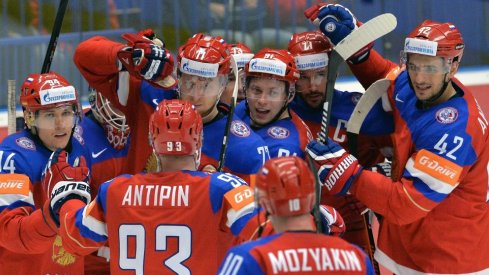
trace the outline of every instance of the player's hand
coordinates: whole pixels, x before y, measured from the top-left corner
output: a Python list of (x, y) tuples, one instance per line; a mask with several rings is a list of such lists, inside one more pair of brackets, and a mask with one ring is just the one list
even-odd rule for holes
[(358, 27), (356, 18), (348, 9), (338, 4), (316, 4), (304, 12), (307, 18), (323, 32), (331, 41), (335, 45), (336, 45), (354, 30)]
[(388, 161), (384, 161), (386, 162), (379, 163), (373, 166), (368, 168), (368, 170), (379, 173), (385, 175), (383, 176), (391, 177), (392, 163)]
[(347, 194), (349, 189), (363, 169), (363, 167), (358, 164), (358, 160), (352, 155), (348, 153), (339, 145), (329, 138), (325, 145), (313, 140), (306, 146), (306, 151), (313, 159), (318, 170), (318, 174), (322, 187), (325, 187), (330, 194), (342, 196)]
[(342, 217), (336, 209), (330, 206), (325, 205), (321, 205), (319, 207), (323, 232), (328, 235), (340, 237), (343, 235), (346, 230), (346, 226)]
[(44, 191), (47, 197), (47, 199), (43, 208), (43, 213), (46, 219), (52, 219), (58, 228), (59, 226), (59, 211), (64, 203), (71, 199), (79, 199), (86, 203), (89, 203), (91, 199), (89, 181), (90, 175), (84, 156), (80, 157), (79, 161), (72, 167), (67, 161), (68, 157), (66, 151), (62, 151), (58, 149), (51, 154), (41, 182)]
[(120, 63), (130, 74), (144, 79), (149, 81), (156, 82), (163, 81), (173, 73), (174, 60), (169, 51), (162, 46), (156, 44), (151, 40), (144, 35), (146, 34), (136, 34), (126, 33), (121, 36), (127, 40), (129, 46), (122, 49), (117, 53), (118, 59)]
[[(322, 3), (314, 5), (306, 10), (304, 13), (307, 18), (315, 25), (319, 27), (320, 31), (328, 37), (334, 45), (336, 45), (352, 32), (362, 25), (351, 12), (350, 10), (343, 6), (338, 4), (330, 4)], [(367, 58), (370, 50), (373, 46), (373, 42), (372, 42), (360, 50), (347, 60), (353, 63), (359, 63)]]

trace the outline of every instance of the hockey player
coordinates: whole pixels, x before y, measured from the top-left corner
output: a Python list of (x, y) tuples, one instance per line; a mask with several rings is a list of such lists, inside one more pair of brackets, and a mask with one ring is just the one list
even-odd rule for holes
[(264, 139), (269, 149), (271, 158), (276, 157), (294, 155), (304, 158), (305, 156), (304, 152), (306, 144), (312, 139), (312, 134), (306, 125), (294, 112), (289, 110), (289, 103), (293, 100), (295, 93), (295, 82), (299, 79), (299, 74), (293, 58), (290, 53), (285, 50), (278, 50), (266, 48), (256, 53), (254, 57), (245, 67), (246, 80), (245, 89), (246, 100), (240, 103), (236, 108), (236, 114)]
[[(331, 140), (324, 146), (315, 142), (308, 145), (308, 150), (320, 167), (319, 174), (326, 190), (335, 195), (351, 193), (370, 208), (383, 216), (376, 254), (376, 259), (396, 274), (470, 274), (483, 274), (489, 272), (489, 236), (485, 233), (489, 230), (488, 185), (488, 168), (489, 155), (487, 119), (470, 91), (454, 77), (458, 69), (465, 45), (459, 30), (452, 23), (440, 23), (426, 20), (414, 29), (405, 40), (401, 70), (371, 49), (364, 61), (353, 66), (357, 77), (365, 84), (388, 74), (392, 83), (383, 102), (388, 115), (392, 116), (395, 123), (392, 179), (364, 170), (356, 160)], [(334, 41), (339, 41), (355, 27), (351, 23), (354, 18), (350, 11), (339, 5), (331, 6), (313, 6), (316, 11), (309, 13), (311, 21), (319, 22), (320, 29)], [(338, 30), (330, 33), (324, 27), (329, 24), (332, 29)], [(329, 20), (336, 17), (339, 21)]]
[(276, 234), (234, 247), (230, 250), (221, 265), (218, 274), (224, 275), (233, 274), (284, 274), (288, 273), (327, 274), (374, 274), (370, 261), (364, 252), (359, 248), (337, 237), (316, 234), (309, 215), (315, 203), (315, 183), (314, 176), (303, 160), (297, 157), (277, 157), (267, 161), (262, 169), (257, 174), (255, 189), (255, 202), (268, 213)]
[[(167, 98), (174, 98), (176, 94), (175, 90), (176, 82), (171, 76), (173, 69), (173, 58), (167, 49), (162, 47), (161, 41), (154, 39), (154, 34), (146, 30), (137, 34), (128, 34), (124, 36), (128, 41), (128, 45), (112, 41), (100, 36), (93, 37), (79, 44), (75, 51), (74, 58), (75, 64), (89, 84), (93, 88), (126, 116), (126, 122), (131, 131), (131, 141), (123, 169), (124, 173), (137, 173), (143, 171), (152, 150), (147, 141), (148, 130), (147, 123), (154, 109), (161, 100)], [(97, 158), (103, 158), (106, 151), (97, 156), (104, 148), (100, 147), (93, 151)], [(161, 88), (143, 88), (151, 86), (148, 80)]]
[(91, 88), (89, 96), (90, 109), (86, 111), (84, 119), (80, 124), (83, 138), (88, 142), (87, 147), (89, 151), (91, 159), (91, 171), (92, 197), (96, 196), (99, 185), (106, 181), (128, 172), (126, 161), (130, 143), (130, 131), (125, 114), (114, 106), (105, 96)]
[[(84, 208), (85, 203), (75, 198), (84, 198), (87, 194), (61, 193), (53, 193), (52, 201), (62, 201), (59, 216), (61, 220), (60, 234), (65, 242), (69, 242), (67, 249), (83, 255), (91, 252), (108, 240), (110, 242), (111, 274), (124, 274), (129, 270), (139, 274), (162, 274), (172, 272), (183, 274), (198, 272), (215, 273), (231, 240), (235, 239), (255, 211), (252, 191), (243, 180), (230, 174), (198, 172), (202, 142), (202, 121), (199, 114), (190, 103), (178, 100), (161, 102), (150, 121), (150, 141), (155, 152), (158, 156), (161, 172), (121, 176), (102, 185), (95, 200)], [(50, 189), (57, 190), (63, 181)]]
[[(186, 100), (195, 105), (203, 119), (204, 125), (204, 138), (202, 152), (201, 168), (209, 171), (216, 170), (220, 161), (219, 156), (229, 113), (218, 104), (221, 95), (225, 89), (230, 68), (231, 56), (225, 42), (219, 37), (212, 37), (199, 33), (188, 39), (185, 44), (180, 47), (178, 55), (178, 70), (177, 68), (179, 87), (178, 91), (180, 99)], [(236, 117), (233, 119), (229, 133), (224, 170), (239, 176), (249, 182), (250, 175), (255, 174), (269, 157), (268, 148), (262, 138), (252, 131), (250, 127)]]
[[(300, 77), (296, 84), (296, 96), (289, 106), (308, 126), (316, 139), (320, 131), (323, 112), (323, 107), (326, 97), (326, 90), (328, 67), (328, 56), (333, 46), (327, 37), (318, 31), (312, 31), (293, 34), (288, 45), (288, 50), (294, 56), (297, 67), (300, 73)], [(356, 150), (362, 165), (371, 166), (384, 161), (385, 156), (381, 152), (381, 148), (390, 148), (388, 133), (393, 129), (386, 129), (386, 125), (391, 125), (393, 121), (380, 121), (373, 111), (382, 112), (382, 106), (379, 100), (364, 122), (372, 126), (363, 128), (358, 141), (359, 146)], [(347, 149), (349, 148), (346, 133), (346, 125), (362, 93), (334, 90), (333, 102), (328, 133), (332, 139)], [(368, 120), (376, 118), (375, 123), (369, 123)]]
[(252, 52), (245, 44), (237, 42), (239, 43), (227, 44), (230, 52), (237, 64), (238, 70), (238, 80), (236, 80), (234, 72), (232, 72), (229, 74), (227, 86), (220, 99), (221, 102), (227, 105), (230, 105), (231, 99), (233, 93), (235, 81), (239, 81), (238, 82), (237, 102), (241, 101), (245, 98), (244, 91), (244, 79), (245, 81), (244, 69), (245, 65), (252, 59), (254, 54)]
[[(20, 101), (24, 111), (25, 129), (6, 137), (0, 145), (0, 215), (0, 270), (2, 274), (83, 274), (83, 258), (66, 252), (53, 222), (42, 209), (46, 204), (46, 197), (41, 188), (41, 180), (44, 169), (52, 152), (57, 149), (65, 149), (69, 154), (68, 161), (73, 164), (78, 157), (88, 154), (83, 146), (84, 140), (78, 135), (77, 124), (81, 116), (77, 91), (65, 78), (54, 72), (42, 74), (31, 74), (24, 81), (21, 87)], [(84, 177), (88, 177), (88, 169), (84, 169)]]

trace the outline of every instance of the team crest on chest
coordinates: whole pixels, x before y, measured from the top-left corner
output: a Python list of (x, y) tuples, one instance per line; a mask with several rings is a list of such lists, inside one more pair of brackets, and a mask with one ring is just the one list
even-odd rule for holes
[(290, 134), (289, 130), (283, 127), (274, 126), (274, 127), (269, 128), (267, 132), (270, 137), (277, 139), (283, 139), (287, 138)]
[(30, 139), (26, 137), (23, 137), (16, 139), (16, 144), (21, 147), (25, 149), (31, 150), (34, 151), (36, 150), (36, 147), (33, 141)]
[(247, 137), (250, 135), (251, 131), (249, 127), (243, 122), (238, 120), (239, 121), (232, 121), (231, 128), (231, 132), (235, 135), (239, 137)]
[(437, 111), (436, 116), (437, 121), (443, 124), (448, 124), (452, 123), (457, 120), (458, 116), (458, 110), (454, 108), (450, 107), (445, 107), (447, 108), (443, 108)]

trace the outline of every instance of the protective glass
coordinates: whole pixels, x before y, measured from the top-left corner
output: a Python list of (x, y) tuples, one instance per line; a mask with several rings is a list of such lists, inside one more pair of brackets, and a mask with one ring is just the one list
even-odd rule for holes
[[(444, 74), (449, 72), (453, 60), (440, 57), (433, 57), (437, 62), (433, 62), (432, 64), (423, 64), (421, 65), (415, 64), (409, 59), (409, 55), (403, 51), (401, 51), (401, 68), (405, 68), (409, 73), (424, 74), (429, 75)], [(439, 59), (443, 61), (442, 63), (438, 62)]]
[(62, 106), (45, 110), (40, 110), (35, 113), (34, 121), (33, 125), (40, 129), (55, 129), (58, 127), (72, 128), (76, 124), (78, 117), (77, 113), (74, 111), (73, 106), (70, 105), (66, 106)]
[[(262, 99), (266, 101), (284, 101), (287, 97), (286, 90), (285, 92), (284, 86), (279, 86), (272, 88), (262, 89), (260, 86), (253, 83), (250, 83), (248, 87), (245, 89), (246, 97), (249, 99), (254, 100), (258, 100)], [(279, 81), (274, 79), (270, 79), (270, 81)]]
[(182, 74), (179, 80), (179, 90), (182, 95), (187, 96), (200, 96), (204, 97), (215, 96), (219, 95), (221, 91), (225, 88), (226, 81), (221, 81), (223, 77), (219, 76), (212, 78), (208, 78), (191, 75), (186, 74)]
[(303, 71), (300, 72), (300, 77), (298, 81), (296, 82), (296, 86), (297, 92), (306, 91), (310, 89), (311, 85), (314, 85), (319, 86), (326, 81), (327, 81), (327, 72), (326, 68), (321, 68), (323, 69), (318, 69)]

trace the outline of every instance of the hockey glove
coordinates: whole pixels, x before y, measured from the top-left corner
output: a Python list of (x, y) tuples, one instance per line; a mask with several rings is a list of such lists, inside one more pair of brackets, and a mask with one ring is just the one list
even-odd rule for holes
[(352, 155), (348, 153), (339, 145), (329, 138), (326, 144), (322, 144), (316, 141), (312, 141), (306, 146), (306, 151), (314, 160), (318, 170), (318, 174), (322, 187), (326, 187), (327, 191), (332, 195), (342, 196), (347, 194), (349, 189), (357, 177), (364, 168), (358, 164), (358, 160)]
[[(131, 75), (147, 80), (151, 82), (156, 82), (164, 88), (171, 88), (176, 84), (171, 75), (173, 71), (174, 61), (173, 57), (168, 50), (156, 44), (151, 40), (143, 35), (137, 34), (126, 33), (121, 36), (127, 40), (129, 47), (122, 48), (117, 54), (121, 67), (125, 68)], [(164, 84), (160, 84), (163, 80)]]
[[(336, 45), (352, 32), (362, 25), (351, 12), (350, 10), (339, 4), (327, 4), (323, 3), (321, 4), (317, 4), (307, 9), (304, 13), (307, 18), (315, 25), (319, 27), (320, 31), (328, 37), (334, 45)], [(360, 50), (348, 59), (349, 62), (355, 64), (359, 63), (367, 59), (371, 48), (373, 47), (373, 41)]]
[(384, 161), (386, 162), (379, 163), (367, 169), (368, 170), (379, 173), (385, 175), (383, 176), (391, 177), (391, 169), (392, 163), (388, 161)]
[(62, 151), (58, 149), (51, 154), (41, 182), (44, 191), (48, 199), (46, 201), (43, 207), (43, 214), (49, 225), (51, 223), (47, 220), (52, 220), (59, 228), (59, 212), (63, 204), (70, 199), (78, 199), (88, 204), (91, 199), (89, 181), (89, 170), (86, 164), (85, 158), (82, 156), (76, 166), (71, 166), (67, 161), (68, 157), (66, 151)]
[(325, 234), (333, 236), (341, 237), (346, 230), (346, 226), (342, 217), (336, 209), (330, 206), (324, 205), (320, 205), (319, 209), (321, 218), (322, 227)]

